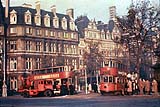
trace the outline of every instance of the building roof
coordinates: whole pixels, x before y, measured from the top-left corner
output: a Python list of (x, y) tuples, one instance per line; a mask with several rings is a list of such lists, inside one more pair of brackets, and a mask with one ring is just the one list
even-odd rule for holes
[[(34, 16), (37, 12), (36, 9), (19, 6), (15, 6), (17, 7), (10, 7), (10, 13), (13, 9), (14, 10), (17, 12), (18, 19), (17, 17), (17, 24), (25, 24), (24, 20), (24, 16), (25, 12), (27, 12), (28, 9), (31, 13), (32, 22), (31, 26), (36, 26), (34, 22)], [(43, 21), (45, 15), (48, 14), (50, 17), (50, 26), (53, 27), (53, 18), (51, 18), (55, 16), (54, 15), (52, 12), (46, 11), (42, 9), (40, 10), (41, 20), (41, 27), (45, 27), (44, 23), (44, 19)], [(68, 24), (67, 29), (68, 30), (70, 30), (69, 25), (69, 21), (71, 20), (69, 16), (64, 14), (56, 13), (56, 14), (59, 19), (59, 28), (57, 29), (62, 29), (61, 24), (62, 17), (63, 19), (65, 17), (67, 20), (67, 26)]]
[[(84, 29), (88, 27), (89, 23), (91, 22), (87, 16), (79, 16), (75, 21), (76, 24), (81, 38), (84, 38)], [(96, 25), (97, 29), (101, 31), (103, 30), (106, 31), (108, 30), (108, 25), (103, 23), (102, 21), (98, 21), (98, 23)], [(93, 23), (96, 23), (94, 19)]]
[(78, 31), (80, 36), (80, 38), (84, 38), (84, 32), (83, 32), (85, 28), (87, 28), (88, 25), (90, 20), (89, 20), (87, 16), (79, 16), (75, 21), (75, 22), (77, 26)]

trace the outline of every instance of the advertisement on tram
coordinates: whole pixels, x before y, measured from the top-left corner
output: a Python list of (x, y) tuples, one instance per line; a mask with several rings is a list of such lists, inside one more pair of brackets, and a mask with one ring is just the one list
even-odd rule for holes
[(21, 83), (19, 89), (18, 87), (18, 92), (22, 94), (21, 95), (25, 97), (36, 96), (47, 96), (49, 97), (57, 95), (61, 95), (74, 94), (74, 75), (73, 71), (64, 71), (64, 66), (60, 66), (58, 67), (54, 67), (48, 68), (32, 71), (32, 74), (29, 75), (25, 77), (23, 76), (21, 76)]

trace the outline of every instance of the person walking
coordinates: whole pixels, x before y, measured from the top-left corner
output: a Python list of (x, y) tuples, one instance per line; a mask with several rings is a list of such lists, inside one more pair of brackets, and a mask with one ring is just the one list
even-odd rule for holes
[(158, 87), (157, 89), (158, 84), (156, 80), (154, 79), (152, 82), (152, 91), (154, 94), (158, 94)]
[(146, 80), (145, 83), (145, 91), (148, 96), (150, 93), (150, 84), (149, 80)]
[(128, 87), (127, 91), (130, 96), (132, 93), (132, 83), (130, 79), (128, 82)]
[(140, 77), (139, 82), (138, 84), (140, 93), (138, 94), (142, 95), (143, 93), (143, 82), (141, 78)]

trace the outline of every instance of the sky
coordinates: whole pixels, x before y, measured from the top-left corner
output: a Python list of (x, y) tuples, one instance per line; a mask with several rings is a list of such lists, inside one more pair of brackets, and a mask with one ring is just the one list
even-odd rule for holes
[[(88, 19), (95, 19), (97, 21), (104, 21), (102, 22), (107, 23), (109, 19), (109, 7), (112, 6), (116, 6), (116, 12), (118, 16), (126, 15), (127, 13), (127, 9), (131, 3), (132, 0), (39, 0), (41, 4), (41, 7), (42, 9), (50, 11), (50, 7), (53, 5), (56, 5), (56, 9), (58, 13), (66, 13), (66, 9), (73, 8), (74, 10), (74, 15), (76, 19), (78, 15), (79, 16), (82, 15), (86, 15), (90, 18)], [(23, 3), (27, 3), (32, 4), (32, 7), (35, 8), (35, 2), (38, 0), (10, 0), (10, 5), (13, 6), (22, 6)], [(159, 0), (151, 0), (156, 4), (157, 4)], [(2, 0), (3, 3), (6, 0)], [(133, 0), (136, 1), (138, 0)]]

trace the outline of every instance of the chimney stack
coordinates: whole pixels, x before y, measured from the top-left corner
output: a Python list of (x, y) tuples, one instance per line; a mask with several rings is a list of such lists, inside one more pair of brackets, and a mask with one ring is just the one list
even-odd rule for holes
[(40, 13), (40, 1), (39, 0), (35, 2), (36, 10), (39, 15)]
[(74, 9), (71, 8), (66, 10), (66, 13), (70, 18), (74, 19)]
[(113, 6), (109, 7), (110, 20), (114, 20), (116, 15), (116, 6)]
[(56, 5), (52, 5), (51, 7), (51, 11), (55, 16), (56, 14)]

